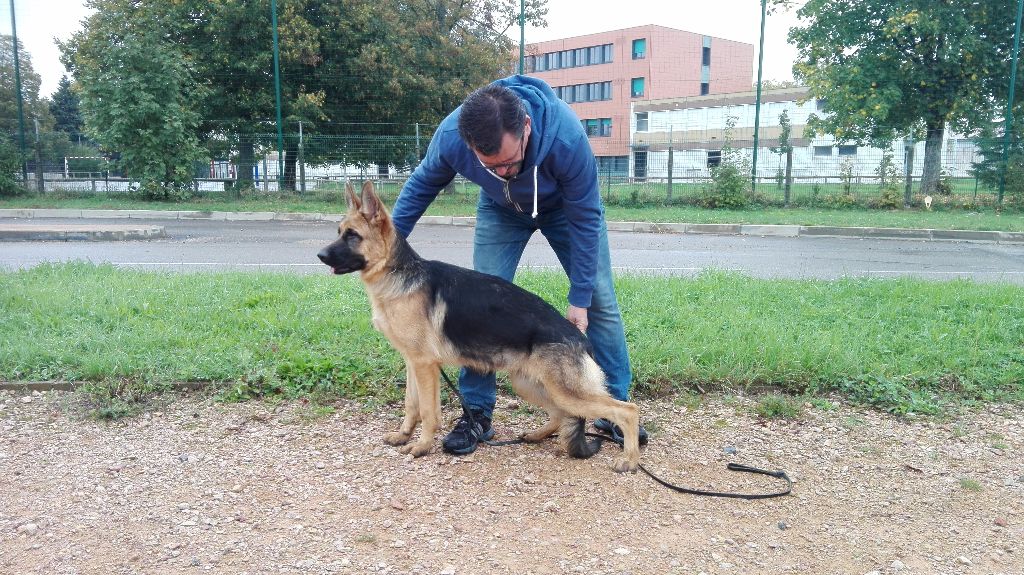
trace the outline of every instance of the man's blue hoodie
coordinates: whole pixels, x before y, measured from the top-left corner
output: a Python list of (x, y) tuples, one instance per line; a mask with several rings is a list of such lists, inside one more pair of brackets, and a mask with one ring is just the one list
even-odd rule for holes
[(603, 222), (595, 159), (586, 134), (573, 110), (560, 99), (543, 80), (517, 74), (494, 82), (512, 90), (523, 100), (532, 123), (524, 161), (518, 175), (508, 182), (508, 192), (513, 204), (506, 197), (505, 180), (486, 170), (458, 133), (458, 122), (461, 106), (444, 119), (434, 134), (425, 156), (403, 188), (393, 208), (392, 217), (398, 233), (406, 237), (440, 191), (459, 174), (482, 187), (480, 192), (501, 208), (542, 218), (546, 212), (561, 208), (570, 225), (570, 285), (568, 300), (571, 305), (586, 308), (590, 306), (595, 279), (599, 235)]

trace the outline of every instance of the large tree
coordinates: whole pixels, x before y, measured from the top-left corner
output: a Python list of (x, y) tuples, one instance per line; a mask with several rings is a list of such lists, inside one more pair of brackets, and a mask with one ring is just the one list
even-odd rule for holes
[(54, 129), (67, 134), (69, 141), (81, 143), (83, 124), (80, 109), (80, 103), (78, 95), (72, 90), (71, 83), (66, 74), (61, 80), (56, 91), (52, 95), (49, 104), (49, 108), (54, 120)]
[[(284, 187), (294, 189), (298, 123), (311, 135), (334, 137), (307, 151), (306, 162), (397, 163), (407, 162), (411, 146), (402, 139), (380, 137), (412, 134), (414, 124), (436, 125), (470, 90), (506, 72), (513, 58), (512, 41), (502, 33), (515, 23), (520, 0), (411, 0), (378, 2), (374, 0), (291, 0), (278, 3), (283, 130), (286, 134)], [(66, 64), (70, 64), (84, 94), (83, 75), (96, 59), (77, 54), (103, 44), (140, 20), (157, 23), (163, 42), (177, 51), (203, 94), (193, 96), (192, 106), (200, 115), (197, 132), (213, 154), (238, 153), (240, 179), (249, 176), (256, 151), (273, 147), (276, 127), (270, 0), (179, 0), (173, 3), (138, 0), (88, 0), (97, 13), (86, 22), (86, 28), (62, 47)], [(527, 20), (542, 25), (546, 0), (527, 0)], [(362, 145), (352, 141), (353, 133), (368, 138)]]
[[(328, 121), (315, 124), (315, 133), (348, 137), (345, 146), (331, 152), (343, 152), (345, 162), (360, 164), (397, 164), (419, 160), (415, 156), (414, 125), (421, 124), (425, 131), (437, 125), (470, 91), (512, 70), (514, 43), (505, 33), (518, 22), (519, 0), (412, 0), (380, 3), (373, 0), (350, 0), (340, 3), (325, 0), (316, 14), (321, 17), (313, 22), (320, 33), (322, 61), (298, 73), (316, 83), (317, 92), (324, 95), (323, 109)], [(526, 1), (526, 22), (543, 26), (547, 0)], [(358, 142), (354, 135), (392, 136)]]
[(20, 130), (15, 82), (12, 36), (0, 36), (0, 138), (6, 139), (15, 152), (17, 161), (28, 160), (31, 171), (35, 171), (37, 179), (42, 177), (43, 164), (55, 162), (62, 158), (68, 146), (67, 138), (60, 134), (53, 134), (53, 120), (48, 101), (40, 96), (41, 78), (35, 71), (30, 54), (25, 51), (23, 43), (19, 42), (19, 67), (24, 124), (25, 158), (21, 157), (20, 142)]
[[(965, 134), (975, 131), (991, 120), (1000, 93), (1004, 93), (1014, 25), (1008, 0), (977, 0), (969, 3), (955, 0), (808, 0), (797, 13), (803, 24), (790, 30), (789, 38), (799, 49), (799, 60), (794, 67), (795, 78), (809, 86), (813, 95), (825, 101), (824, 115), (810, 123), (817, 133), (831, 134), (842, 141), (886, 146), (899, 137), (923, 137), (926, 142), (922, 192), (934, 194), (940, 173), (940, 154), (944, 130), (948, 127)], [(788, 0), (772, 0), (777, 4), (789, 4)]]
[(140, 179), (145, 193), (153, 197), (171, 197), (187, 191), (193, 177), (194, 162), (201, 157), (197, 133), (200, 117), (197, 101), (201, 101), (204, 91), (195, 77), (191, 60), (173, 40), (176, 23), (166, 18), (152, 18), (139, 1), (130, 0), (93, 0), (88, 4), (97, 11), (87, 21), (86, 28), (62, 46), (65, 64), (76, 76), (86, 133), (108, 151), (119, 155), (119, 165), (129, 177)]

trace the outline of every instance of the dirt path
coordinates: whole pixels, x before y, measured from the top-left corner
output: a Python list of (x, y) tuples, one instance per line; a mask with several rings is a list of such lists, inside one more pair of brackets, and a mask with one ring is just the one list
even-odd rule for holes
[[(792, 497), (756, 502), (702, 498), (671, 493), (640, 474), (620, 476), (610, 471), (611, 446), (589, 461), (568, 460), (551, 441), (538, 446), (486, 447), (463, 459), (436, 453), (413, 461), (381, 443), (381, 435), (398, 424), (396, 410), (370, 412), (351, 404), (336, 403), (334, 414), (323, 415), (301, 402), (222, 405), (198, 395), (175, 398), (158, 411), (112, 424), (82, 419), (70, 394), (0, 393), (0, 574), (305, 573), (536, 574), (959, 573), (1024, 573), (1024, 417), (1016, 407), (992, 407), (948, 421), (928, 419), (905, 420), (843, 406), (827, 411), (808, 409), (798, 422), (764, 422), (751, 415), (752, 399), (715, 398), (692, 410), (666, 402), (641, 403), (644, 419), (655, 432), (643, 463), (677, 481), (696, 487), (754, 490), (776, 488), (769, 480), (726, 472), (729, 460), (788, 471), (797, 482)], [(504, 398), (495, 419), (499, 437), (511, 438), (540, 421)]]

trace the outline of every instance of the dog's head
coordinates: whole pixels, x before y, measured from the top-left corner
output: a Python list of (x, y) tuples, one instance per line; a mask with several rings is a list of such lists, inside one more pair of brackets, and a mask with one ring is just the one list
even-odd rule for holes
[(319, 252), (318, 257), (323, 263), (331, 267), (334, 274), (344, 274), (353, 272), (374, 270), (384, 265), (387, 261), (395, 232), (389, 214), (381, 201), (375, 193), (372, 182), (365, 182), (362, 188), (362, 198), (357, 197), (351, 184), (346, 184), (346, 196), (348, 204), (348, 211), (339, 225), (338, 238)]

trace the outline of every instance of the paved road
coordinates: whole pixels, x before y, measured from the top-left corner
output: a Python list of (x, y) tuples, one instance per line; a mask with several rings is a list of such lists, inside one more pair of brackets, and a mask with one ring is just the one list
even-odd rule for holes
[[(812, 278), (917, 276), (932, 279), (970, 278), (980, 281), (1006, 281), (1024, 285), (1024, 244), (814, 237), (770, 237), (610, 232), (613, 264), (619, 272), (687, 276), (709, 269), (740, 271), (758, 277)], [(97, 242), (0, 242), (0, 269), (26, 268), (44, 262), (83, 260), (151, 270), (184, 271), (211, 270), (267, 270), (294, 273), (325, 273), (315, 254), (335, 236), (334, 223), (285, 221), (132, 220), (139, 224), (165, 226), (165, 238), (145, 241)], [(426, 257), (471, 267), (472, 227), (420, 225), (411, 238), (413, 246)], [(539, 233), (528, 247), (522, 264), (536, 268), (553, 268), (559, 264)], [(68, 219), (52, 220), (37, 218), (32, 223), (69, 223)], [(125, 220), (88, 220), (92, 224), (117, 224)], [(0, 224), (17, 221), (0, 219)]]

